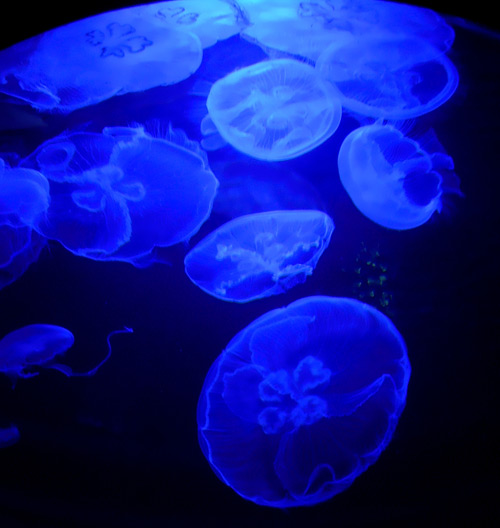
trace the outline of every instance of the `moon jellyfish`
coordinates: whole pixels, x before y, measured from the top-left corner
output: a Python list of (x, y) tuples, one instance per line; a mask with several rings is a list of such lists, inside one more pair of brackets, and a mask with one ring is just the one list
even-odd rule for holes
[(346, 42), (353, 41), (361, 36), (381, 34), (414, 36), (424, 39), (435, 47), (444, 52), (450, 48), (454, 38), (454, 30), (436, 13), (428, 9), (385, 1), (367, 0), (353, 2), (349, 0), (316, 0), (312, 1), (294, 0), (238, 0), (238, 4), (243, 8), (251, 23), (242, 32), (243, 37), (259, 45), (271, 54), (277, 51), (303, 57), (315, 62), (321, 53), (333, 42)]
[(106, 127), (102, 133), (78, 132), (62, 135), (44, 143), (22, 163), (39, 169), (50, 181), (51, 204), (46, 214), (35, 228), (47, 238), (57, 240), (75, 254), (98, 260), (123, 260), (133, 264), (157, 247), (166, 247), (187, 239), (194, 234), (209, 216), (218, 184), (217, 180), (209, 168), (205, 154), (196, 142), (189, 140), (183, 131), (168, 126), (163, 131), (159, 125), (149, 132), (143, 127)]
[(257, 63), (232, 73), (214, 83), (207, 99), (207, 106), (210, 118), (223, 138), (236, 149), (250, 156), (265, 160), (283, 160), (297, 157), (315, 148), (328, 139), (335, 131), (339, 125), (341, 117), (341, 106), (333, 88), (311, 66), (298, 61), (287, 59), (278, 59)]
[(85, 106), (94, 104), (119, 94), (142, 91), (161, 85), (168, 85), (180, 82), (196, 71), (202, 61), (202, 48), (199, 38), (192, 33), (165, 24), (142, 6), (138, 6), (102, 14), (75, 22), (47, 32), (15, 45), (0, 53), (0, 92), (24, 100), (39, 110), (69, 112)]
[(410, 366), (404, 341), (390, 320), (374, 308), (353, 299), (316, 296), (301, 299), (284, 308), (272, 310), (257, 319), (235, 336), (210, 368), (199, 399), (197, 416), (200, 446), (216, 475), (242, 497), (261, 505), (281, 507), (312, 505), (327, 500), (345, 489), (376, 460), (389, 443), (405, 404)]
[(306, 280), (307, 276), (311, 275), (320, 257), (328, 245), (334, 228), (333, 220), (326, 214), (320, 211), (309, 210), (295, 211), (275, 211), (255, 214), (239, 217), (221, 226), (205, 238), (185, 256), (185, 271), (189, 278), (204, 291), (219, 299), (241, 303), (281, 293)]
[(108, 353), (104, 359), (94, 368), (86, 372), (76, 373), (68, 366), (57, 362), (56, 357), (65, 353), (74, 344), (74, 336), (70, 331), (60, 326), (43, 324), (34, 324), (23, 327), (8, 334), (0, 340), (0, 371), (10, 377), (13, 388), (18, 378), (29, 378), (39, 374), (31, 369), (38, 367), (51, 368), (59, 371), (69, 377), (78, 376), (92, 376), (108, 360), (111, 355), (110, 337), (115, 334), (122, 333), (132, 333), (132, 329), (126, 327), (122, 330), (113, 331), (107, 336)]
[(316, 63), (316, 67), (324, 77), (333, 83), (338, 90), (344, 107), (354, 112), (367, 116), (398, 120), (416, 117), (432, 111), (447, 101), (454, 93), (458, 84), (458, 73), (451, 61), (442, 53), (422, 40), (408, 37), (389, 37), (385, 35), (378, 35), (374, 37), (363, 37), (347, 43), (334, 42), (323, 52)]
[(210, 47), (218, 41), (226, 39), (239, 33), (242, 22), (240, 13), (233, 3), (222, 0), (211, 0), (207, 2), (203, 0), (174, 0), (148, 6), (152, 9), (157, 9), (155, 16), (169, 26), (196, 34), (199, 38), (203, 48)]
[(10, 426), (6, 427), (0, 427), (0, 448), (4, 448), (9, 447), (17, 443), (20, 438), (20, 434), (18, 429), (16, 425), (11, 424)]
[(37, 233), (31, 229), (45, 213), (49, 206), (50, 201), (48, 180), (40, 173), (31, 169), (17, 168), (10, 168), (0, 157), (0, 289), (9, 284), (22, 275), (31, 263), (36, 261), (42, 248), (45, 244), (45, 239)]
[(0, 289), (12, 283), (24, 273), (30, 265), (38, 259), (41, 251), (46, 244), (47, 240), (42, 236), (28, 226), (18, 227), (13, 227), (6, 225), (0, 225)]
[(356, 207), (371, 220), (387, 228), (403, 230), (417, 227), (427, 222), (434, 212), (441, 210), (443, 187), (443, 174), (453, 170), (453, 160), (443, 152), (429, 153), (417, 142), (390, 125), (373, 124), (356, 129), (346, 137), (339, 151), (338, 162), (339, 173), (342, 184)]

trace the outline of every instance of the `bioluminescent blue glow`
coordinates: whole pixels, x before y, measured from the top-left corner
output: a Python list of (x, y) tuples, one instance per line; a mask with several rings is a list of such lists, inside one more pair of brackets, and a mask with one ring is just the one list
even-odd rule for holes
[(339, 99), (332, 88), (311, 66), (295, 60), (287, 59), (276, 59), (255, 64), (232, 73), (214, 83), (207, 99), (209, 115), (221, 136), (236, 149), (250, 156), (265, 160), (284, 160), (297, 157), (315, 148), (329, 138), (335, 131), (340, 123), (341, 109)]
[(5, 427), (0, 427), (0, 448), (4, 448), (9, 447), (17, 443), (20, 438), (20, 434), (18, 428), (13, 424), (9, 425), (11, 426)]
[(287, 307), (270, 311), (257, 319), (235, 336), (212, 366), (206, 378), (198, 404), (199, 441), (203, 452), (219, 478), (243, 497), (262, 505), (281, 507), (312, 505), (328, 499), (347, 488), (355, 478), (377, 459), (390, 440), (404, 406), (410, 373), (410, 366), (404, 341), (390, 320), (372, 307), (351, 299), (316, 296), (300, 299)]
[(422, 38), (442, 52), (446, 52), (451, 46), (454, 39), (454, 31), (436, 12), (414, 6), (375, 0), (353, 2), (349, 0), (238, 0), (238, 4), (244, 9), (251, 23), (242, 32), (243, 37), (262, 46), (263, 49), (271, 53), (275, 50), (303, 57), (311, 61), (316, 61), (321, 53), (333, 42), (345, 42), (354, 41), (360, 37), (381, 34), (396, 36), (409, 36)]
[(402, 230), (417, 227), (427, 222), (434, 212), (441, 210), (442, 183), (443, 178), (439, 171), (452, 171), (454, 162), (448, 155), (439, 152), (427, 153), (418, 142), (405, 136), (391, 125), (373, 124), (356, 129), (347, 136), (340, 149), (338, 160), (339, 174), (343, 185), (353, 202), (362, 213), (373, 221), (385, 227)]
[(146, 90), (157, 86), (177, 83), (187, 78), (199, 68), (203, 54), (200, 39), (193, 33), (165, 23), (157, 14), (158, 7), (146, 9), (142, 6), (109, 12), (75, 22), (52, 30), (0, 52), (0, 92), (22, 99), (40, 110), (68, 112), (100, 102), (116, 95)]
[(311, 210), (275, 211), (242, 216), (224, 224), (205, 238), (186, 255), (185, 262), (185, 271), (189, 278), (204, 291), (222, 300), (238, 302), (246, 302), (284, 292), (292, 287), (305, 281), (307, 276), (311, 275), (320, 257), (329, 244), (334, 228), (333, 220), (323, 212)]
[(10, 377), (14, 387), (18, 378), (29, 378), (39, 374), (32, 369), (41, 367), (58, 370), (69, 377), (84, 377), (94, 375), (97, 371), (111, 356), (110, 336), (120, 333), (132, 333), (132, 329), (126, 327), (122, 330), (113, 331), (107, 336), (108, 351), (107, 355), (98, 365), (86, 372), (75, 372), (68, 366), (57, 362), (56, 358), (66, 352), (74, 344), (74, 336), (70, 331), (63, 327), (45, 324), (33, 324), (18, 329), (9, 333), (0, 340), (0, 371)]
[(323, 76), (334, 84), (340, 93), (342, 105), (351, 111), (367, 116), (391, 119), (409, 119), (428, 113), (444, 103), (452, 96), (458, 86), (458, 73), (449, 59), (439, 51), (422, 40), (405, 36), (394, 38), (382, 34), (372, 37), (364, 37), (348, 43), (334, 42), (319, 57), (316, 66)]
[(98, 260), (119, 260), (134, 263), (148, 254), (156, 247), (169, 246), (191, 237), (209, 216), (218, 184), (217, 180), (209, 168), (205, 155), (196, 142), (190, 141), (183, 132), (169, 126), (164, 129), (157, 127), (149, 133), (140, 126), (134, 127), (107, 127), (101, 134), (84, 132), (65, 134), (45, 142), (23, 163), (41, 171), (50, 181), (51, 205), (35, 229), (48, 238), (57, 240), (75, 254)]

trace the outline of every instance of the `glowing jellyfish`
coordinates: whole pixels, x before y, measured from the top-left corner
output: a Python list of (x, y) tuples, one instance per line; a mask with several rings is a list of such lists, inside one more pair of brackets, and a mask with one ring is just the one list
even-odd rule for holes
[(226, 301), (245, 302), (281, 293), (306, 280), (307, 276), (311, 275), (320, 257), (328, 245), (334, 228), (333, 220), (326, 214), (320, 211), (308, 210), (296, 211), (275, 211), (242, 216), (224, 224), (205, 238), (186, 255), (185, 262), (185, 271), (189, 278), (203, 290), (213, 296)]
[(341, 106), (333, 88), (309, 65), (298, 61), (287, 59), (278, 59), (257, 63), (236, 71), (214, 83), (207, 99), (209, 115), (221, 136), (236, 149), (250, 156), (265, 160), (283, 160), (297, 157), (315, 148), (328, 139), (335, 131), (340, 123), (341, 113)]
[(458, 73), (451, 61), (442, 53), (424, 41), (416, 38), (380, 35), (373, 37), (363, 37), (347, 43), (334, 42), (323, 52), (316, 63), (316, 67), (324, 77), (333, 83), (338, 90), (344, 107), (354, 112), (367, 116), (391, 119), (408, 119), (430, 112), (446, 102), (454, 93), (458, 85)]
[(170, 246), (191, 237), (209, 216), (218, 183), (208, 166), (205, 154), (195, 142), (189, 140), (183, 131), (168, 126), (163, 130), (158, 126), (149, 133), (141, 126), (134, 127), (106, 127), (101, 134), (82, 132), (64, 134), (41, 145), (24, 163), (38, 169), (49, 179), (51, 188), (51, 204), (45, 216), (35, 228), (47, 238), (57, 240), (75, 254), (98, 260), (120, 260), (132, 263), (148, 254), (156, 247)]
[(30, 265), (38, 259), (41, 251), (48, 241), (42, 236), (28, 226), (20, 227), (13, 227), (6, 225), (0, 225), (0, 289), (12, 283), (24, 273)]
[(234, 337), (212, 366), (206, 378), (198, 404), (199, 445), (218, 477), (243, 497), (261, 505), (280, 507), (311, 505), (324, 501), (347, 488), (355, 478), (375, 462), (390, 440), (404, 406), (410, 373), (410, 366), (404, 341), (390, 320), (374, 308), (353, 299), (316, 296), (300, 299), (287, 307), (271, 311), (258, 318)]
[(429, 153), (416, 141), (407, 137), (391, 125), (374, 124), (356, 129), (346, 137), (340, 149), (338, 160), (339, 173), (342, 184), (357, 208), (368, 218), (382, 226), (394, 229), (410, 229), (421, 225), (428, 221), (435, 211), (441, 211), (443, 188), (443, 173), (454, 170), (453, 160), (442, 152)]
[(4, 448), (9, 447), (17, 443), (20, 438), (20, 434), (18, 429), (16, 425), (11, 424), (10, 426), (6, 427), (0, 427), (0, 448)]
[(155, 16), (167, 25), (196, 34), (199, 38), (203, 48), (210, 47), (218, 41), (226, 39), (238, 33), (243, 22), (242, 16), (235, 3), (222, 0), (211, 0), (207, 2), (203, 0), (175, 0), (149, 5), (151, 9), (156, 11)]
[(52, 30), (8, 48), (0, 53), (0, 92), (22, 99), (38, 109), (67, 112), (102, 101), (116, 95), (146, 90), (161, 85), (168, 85), (180, 82), (196, 71), (202, 61), (202, 47), (199, 39), (195, 34), (166, 25), (141, 5), (98, 15)]
[(74, 344), (74, 336), (70, 331), (60, 326), (43, 324), (34, 324), (23, 327), (8, 334), (0, 340), (0, 371), (9, 376), (14, 386), (18, 378), (29, 378), (39, 374), (31, 369), (38, 367), (51, 368), (59, 371), (69, 377), (80, 376), (93, 376), (101, 366), (108, 360), (111, 355), (110, 337), (115, 334), (122, 333), (132, 333), (132, 329), (126, 327), (122, 330), (117, 330), (110, 333), (107, 338), (108, 348), (108, 354), (99, 364), (89, 371), (81, 373), (76, 373), (68, 366), (57, 362), (56, 357), (65, 353)]
[(396, 36), (400, 35), (415, 36), (423, 39), (444, 53), (450, 48), (454, 38), (454, 31), (438, 14), (428, 9), (385, 1), (367, 0), (362, 1), (340, 0), (239, 0), (238, 2), (248, 17), (250, 23), (242, 32), (243, 37), (258, 44), (272, 55), (276, 50), (316, 61), (321, 53), (333, 42), (346, 42), (353, 41), (361, 36), (383, 34)]

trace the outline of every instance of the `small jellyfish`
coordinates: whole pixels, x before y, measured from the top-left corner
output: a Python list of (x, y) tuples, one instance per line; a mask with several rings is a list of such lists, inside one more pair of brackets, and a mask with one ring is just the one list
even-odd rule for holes
[(307, 276), (311, 275), (320, 257), (329, 244), (334, 228), (333, 220), (324, 212), (312, 210), (295, 210), (291, 211), (276, 211), (253, 214), (239, 217), (224, 224), (205, 238), (185, 256), (185, 271), (191, 281), (209, 294), (222, 300), (242, 303), (281, 293), (306, 280)]
[(343, 107), (362, 115), (397, 120), (413, 118), (432, 111), (446, 102), (454, 93), (458, 85), (458, 73), (451, 61), (441, 52), (423, 40), (406, 36), (396, 37), (383, 35), (362, 37), (350, 42), (333, 42), (320, 56), (316, 64), (316, 69), (337, 88)]
[[(260, 62), (234, 72), (214, 83), (207, 99), (207, 105), (209, 116), (222, 138), (238, 150), (252, 157), (264, 160), (284, 160), (297, 157), (317, 147), (329, 138), (339, 126), (341, 115), (341, 106), (333, 88), (310, 65), (287, 58)], [(207, 124), (202, 124), (202, 132), (207, 128)]]
[(202, 59), (202, 48), (199, 38), (193, 33), (168, 26), (141, 6), (109, 12), (75, 22), (52, 30), (8, 48), (0, 53), (0, 92), (25, 101), (38, 110), (47, 111), (69, 112), (124, 93), (144, 91), (157, 86), (175, 84), (187, 78), (198, 69)]
[(4, 448), (9, 447), (17, 443), (20, 438), (20, 434), (18, 429), (16, 425), (12, 424), (6, 427), (0, 427), (0, 448)]
[(185, 240), (194, 234), (210, 214), (218, 183), (210, 169), (205, 154), (196, 142), (189, 140), (183, 131), (174, 129), (169, 125), (163, 129), (158, 125), (150, 130), (139, 125), (135, 127), (106, 127), (101, 134), (86, 132), (64, 134), (44, 143), (22, 163), (39, 170), (50, 180), (51, 205), (35, 229), (47, 238), (57, 240), (75, 254), (98, 260), (122, 260), (133, 264), (149, 254), (155, 247), (166, 247)]
[(10, 377), (14, 388), (18, 378), (28, 378), (38, 375), (38, 372), (31, 370), (37, 367), (51, 368), (59, 371), (69, 377), (80, 376), (92, 376), (108, 360), (111, 355), (110, 337), (115, 334), (122, 333), (132, 333), (132, 329), (126, 327), (122, 330), (117, 330), (110, 333), (107, 338), (108, 354), (97, 366), (86, 372), (76, 373), (68, 366), (57, 362), (56, 358), (66, 352), (74, 344), (74, 336), (70, 331), (60, 326), (43, 324), (32, 324), (16, 330), (3, 337), (0, 341), (0, 371)]
[(258, 504), (283, 508), (311, 505), (327, 500), (345, 489), (376, 460), (389, 443), (405, 404), (407, 389), (411, 370), (404, 341), (390, 320), (374, 308), (353, 299), (316, 296), (301, 299), (284, 308), (273, 310), (258, 318), (234, 337), (209, 370), (199, 399), (197, 415), (200, 446), (216, 475), (241, 496)]
[(443, 174), (453, 170), (453, 160), (443, 152), (429, 153), (416, 141), (407, 137), (400, 131), (391, 125), (373, 124), (356, 129), (346, 137), (339, 151), (338, 162), (339, 173), (342, 184), (356, 207), (371, 220), (384, 227), (401, 230), (415, 228), (427, 222), (435, 211), (441, 212), (443, 188)]

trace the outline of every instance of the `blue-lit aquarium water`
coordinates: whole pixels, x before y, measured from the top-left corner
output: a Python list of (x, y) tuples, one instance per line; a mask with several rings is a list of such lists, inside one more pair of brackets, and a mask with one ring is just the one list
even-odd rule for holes
[(495, 518), (498, 492), (497, 415), (500, 225), (497, 167), (500, 78), (500, 34), (468, 20), (409, 5), (373, 0), (175, 0), (140, 6), (114, 3), (38, 29), (28, 41), (14, 34), (0, 54), (0, 526), (243, 527), (483, 525)]

